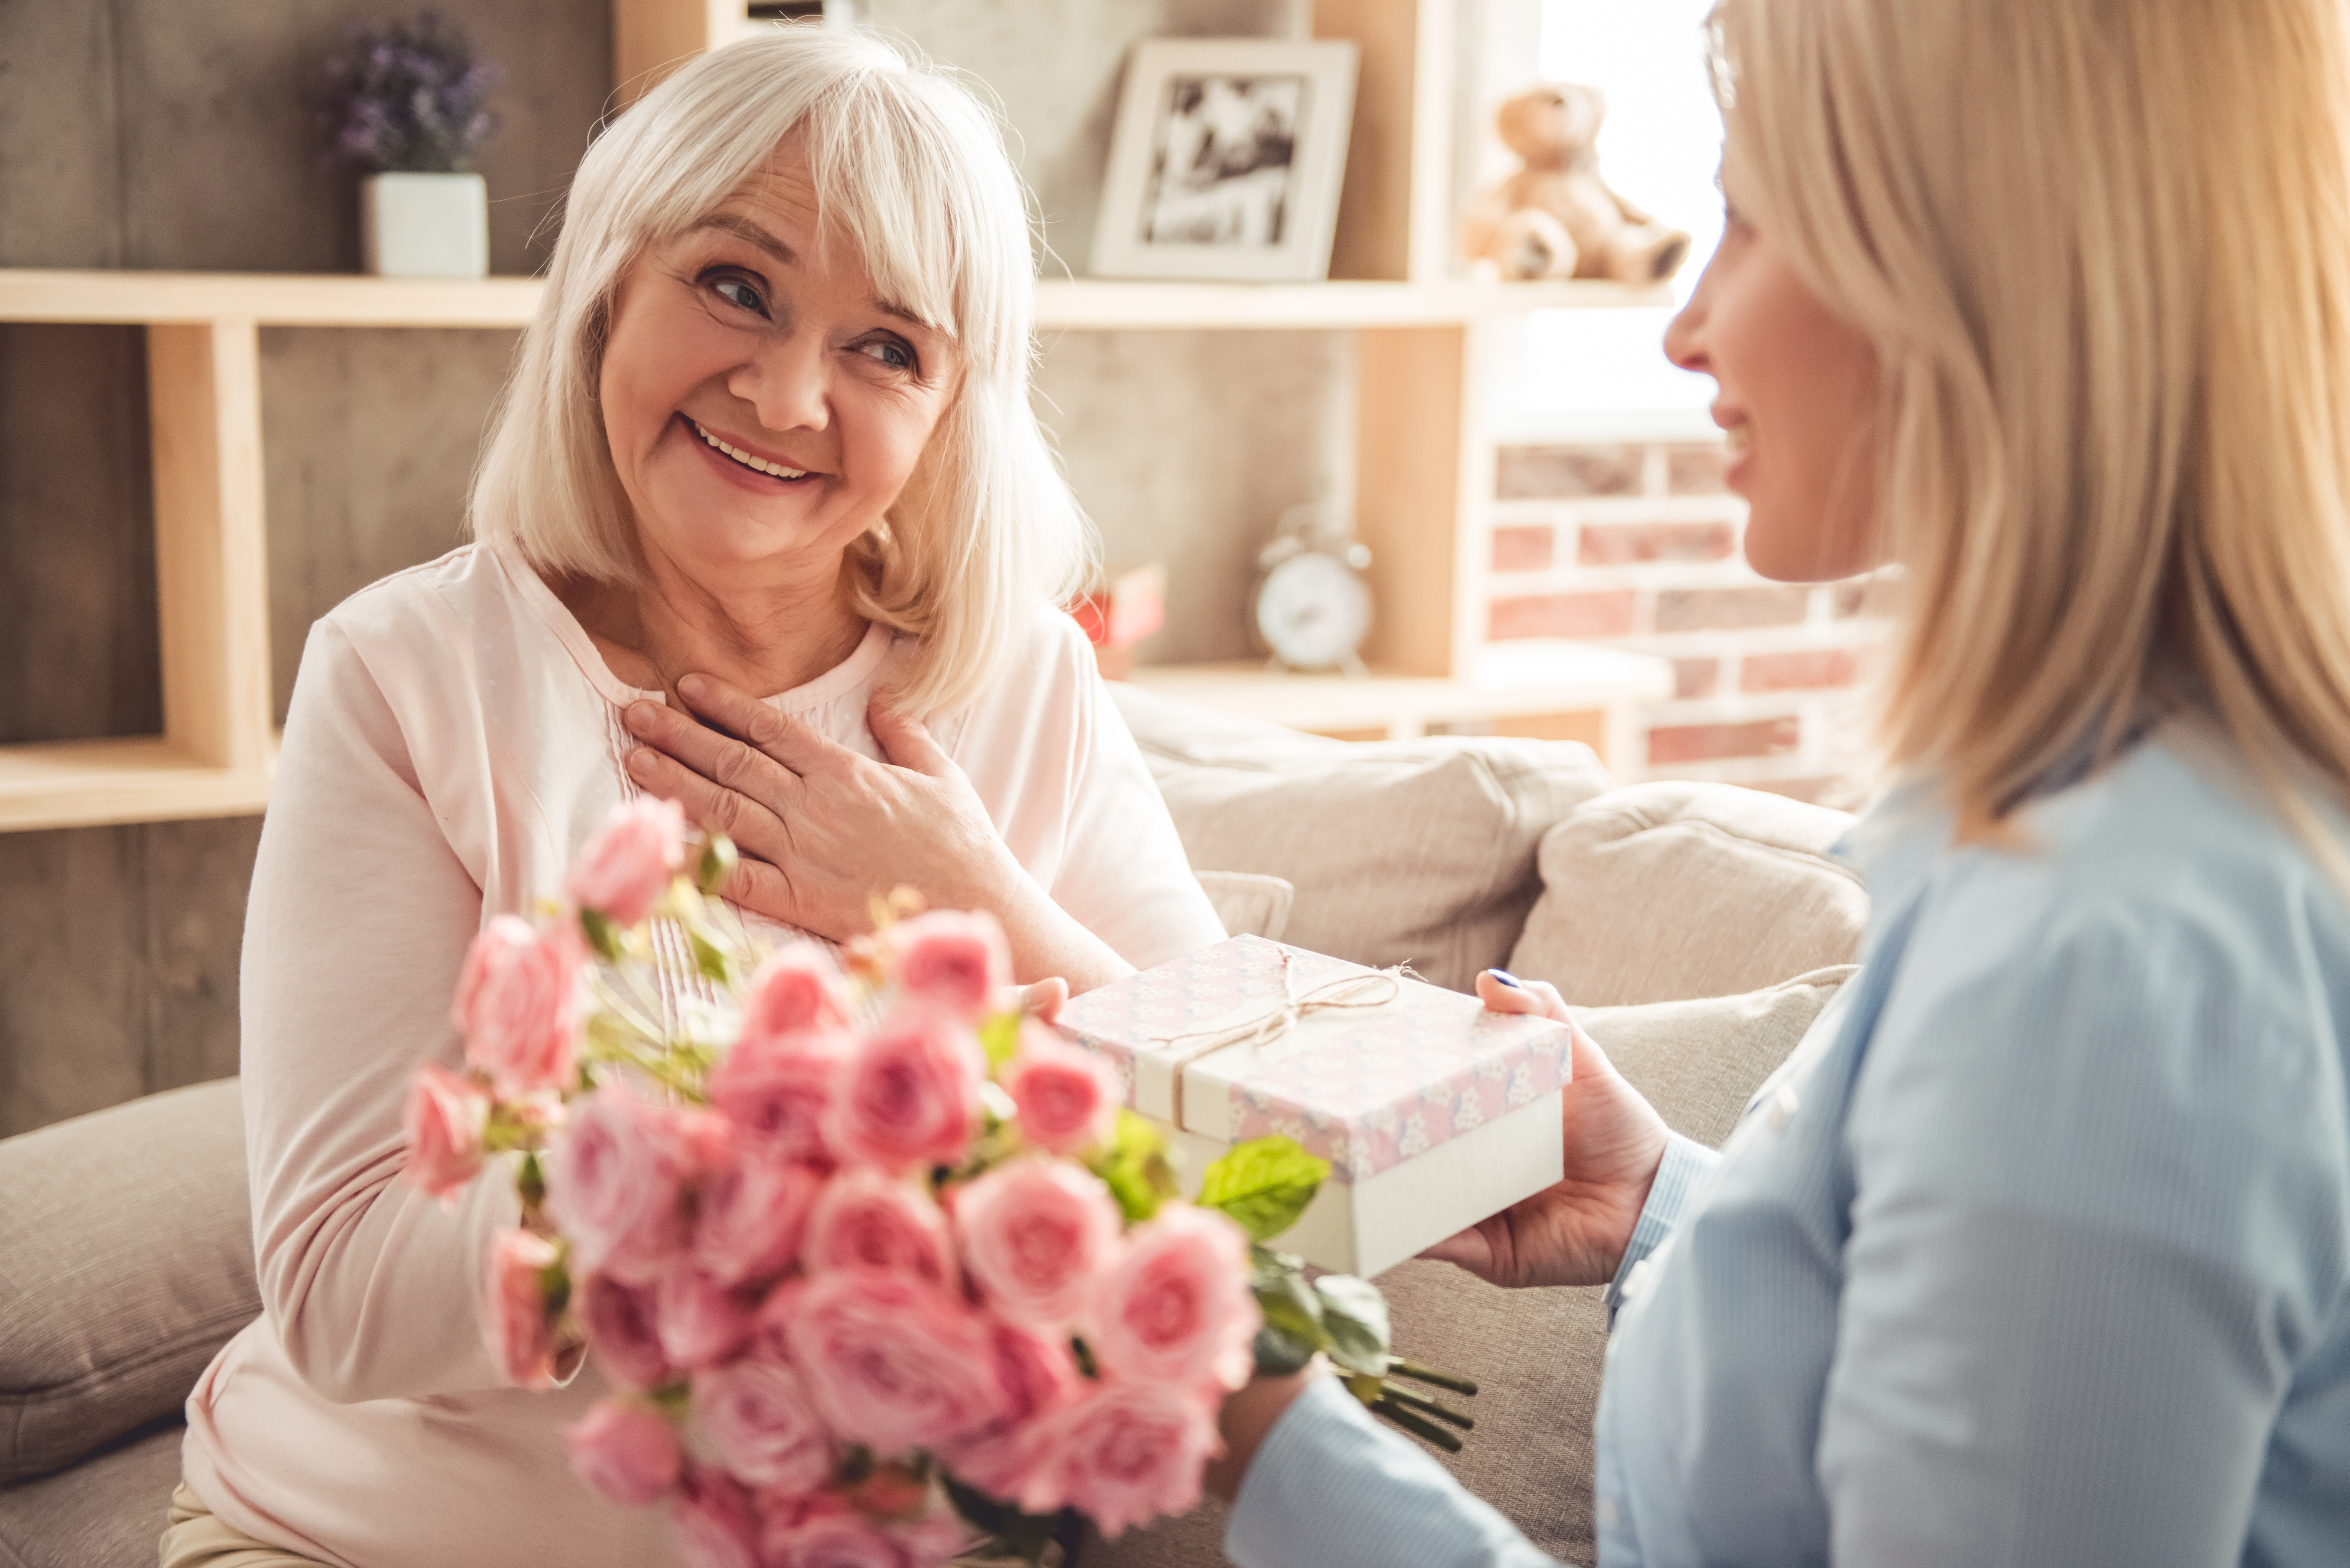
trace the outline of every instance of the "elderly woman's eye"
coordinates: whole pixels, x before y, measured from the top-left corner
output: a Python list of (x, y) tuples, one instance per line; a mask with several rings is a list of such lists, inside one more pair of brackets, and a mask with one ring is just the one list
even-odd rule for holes
[(736, 276), (722, 276), (712, 281), (712, 286), (720, 296), (736, 306), (764, 315), (765, 311), (764, 302), (755, 287), (747, 281)]
[(859, 345), (858, 351), (867, 355), (885, 366), (894, 369), (912, 369), (915, 366), (915, 360), (910, 348), (901, 342), (891, 339), (879, 339)]

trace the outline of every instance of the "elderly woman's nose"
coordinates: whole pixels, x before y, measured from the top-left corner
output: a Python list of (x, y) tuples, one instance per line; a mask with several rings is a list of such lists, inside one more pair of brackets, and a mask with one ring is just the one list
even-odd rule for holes
[(821, 345), (796, 340), (813, 335), (795, 335), (795, 339), (776, 345), (736, 368), (727, 378), (728, 391), (753, 407), (760, 424), (768, 430), (822, 429), (829, 422), (830, 391), (827, 379), (829, 360)]

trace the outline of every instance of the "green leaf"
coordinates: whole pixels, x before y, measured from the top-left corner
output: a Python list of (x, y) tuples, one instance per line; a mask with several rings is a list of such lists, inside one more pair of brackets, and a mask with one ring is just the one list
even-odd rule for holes
[(995, 1538), (990, 1555), (1017, 1556), (1032, 1563), (1040, 1563), (1045, 1546), (1052, 1542), (1067, 1515), (1039, 1515), (1027, 1513), (967, 1485), (941, 1470), (941, 1482), (958, 1514), (979, 1530)]
[(1205, 1168), (1198, 1201), (1201, 1206), (1218, 1210), (1235, 1220), (1257, 1241), (1265, 1241), (1287, 1231), (1305, 1210), (1330, 1172), (1329, 1162), (1311, 1154), (1288, 1137), (1274, 1136), (1236, 1145)]
[(979, 1038), (986, 1055), (991, 1070), (1001, 1069), (1018, 1051), (1022, 1017), (1016, 1012), (992, 1015), (979, 1028)]
[(717, 984), (725, 985), (732, 982), (733, 962), (731, 956), (697, 928), (688, 932), (698, 969), (702, 975)]
[(695, 868), (695, 882), (701, 891), (713, 896), (721, 893), (726, 881), (739, 863), (739, 853), (730, 838), (713, 829), (709, 830)]
[(1320, 1301), (1326, 1345), (1332, 1359), (1351, 1371), (1374, 1376), (1384, 1376), (1390, 1363), (1390, 1331), (1387, 1303), (1378, 1289), (1364, 1280), (1346, 1275), (1325, 1275), (1313, 1283)]
[(624, 932), (598, 910), (582, 908), (577, 917), (583, 931), (593, 950), (607, 961), (617, 962), (623, 957), (625, 950)]
[(1129, 1223), (1139, 1223), (1151, 1219), (1164, 1201), (1177, 1195), (1178, 1186), (1166, 1158), (1162, 1137), (1149, 1120), (1128, 1109), (1120, 1109), (1109, 1145), (1092, 1161), (1092, 1168), (1109, 1188)]
[(1278, 1376), (1304, 1366), (1323, 1346), (1326, 1336), (1321, 1300), (1297, 1267), (1279, 1267), (1253, 1269), (1252, 1286), (1263, 1320), (1253, 1347), (1259, 1373)]
[(537, 1210), (544, 1202), (546, 1191), (545, 1173), (538, 1153), (534, 1150), (526, 1153), (516, 1176), (517, 1191), (525, 1211)]

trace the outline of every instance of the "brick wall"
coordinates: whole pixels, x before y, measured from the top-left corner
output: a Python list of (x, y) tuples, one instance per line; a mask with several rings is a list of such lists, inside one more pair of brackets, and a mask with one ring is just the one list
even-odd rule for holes
[(1866, 795), (1866, 717), (1858, 692), (1887, 626), (1858, 582), (1801, 587), (1767, 582), (1747, 566), (1739, 549), (1746, 505), (1721, 487), (1723, 452), (1718, 443), (1503, 446), (1499, 454), (1487, 633), (1494, 640), (1556, 637), (1599, 640), (1669, 660), (1676, 694), (1638, 715), (1640, 776), (1727, 780), (1847, 807)]

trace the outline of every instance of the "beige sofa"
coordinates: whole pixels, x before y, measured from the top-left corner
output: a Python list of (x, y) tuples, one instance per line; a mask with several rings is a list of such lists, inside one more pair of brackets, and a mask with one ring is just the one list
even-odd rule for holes
[[(1429, 979), (1461, 988), (1491, 964), (1557, 982), (1619, 1064), (1681, 1130), (1715, 1143), (1849, 970), (1866, 908), (1861, 888), (1826, 853), (1846, 824), (1842, 815), (1727, 786), (1655, 784), (1615, 789), (1584, 747), (1530, 741), (1451, 738), (1350, 746), (1207, 714), (1121, 687), (1118, 696), (1201, 875), (1231, 924), (1367, 963), (1409, 961)], [(0, 1142), (0, 1568), (146, 1568), (178, 1467), (180, 1403), (215, 1348), (256, 1313), (236, 1088), (232, 1081), (171, 1092)], [(1413, 1262), (1385, 1274), (1399, 1350), (1479, 1378), (1478, 1428), (1453, 1468), (1548, 1549), (1568, 1561), (1589, 1562), (1589, 1428), (1604, 1338), (1595, 1291), (1498, 1292), (1443, 1266)], [(1087, 1565), (1218, 1563), (1222, 1511), (1211, 1503), (1189, 1518), (1086, 1548)]]

